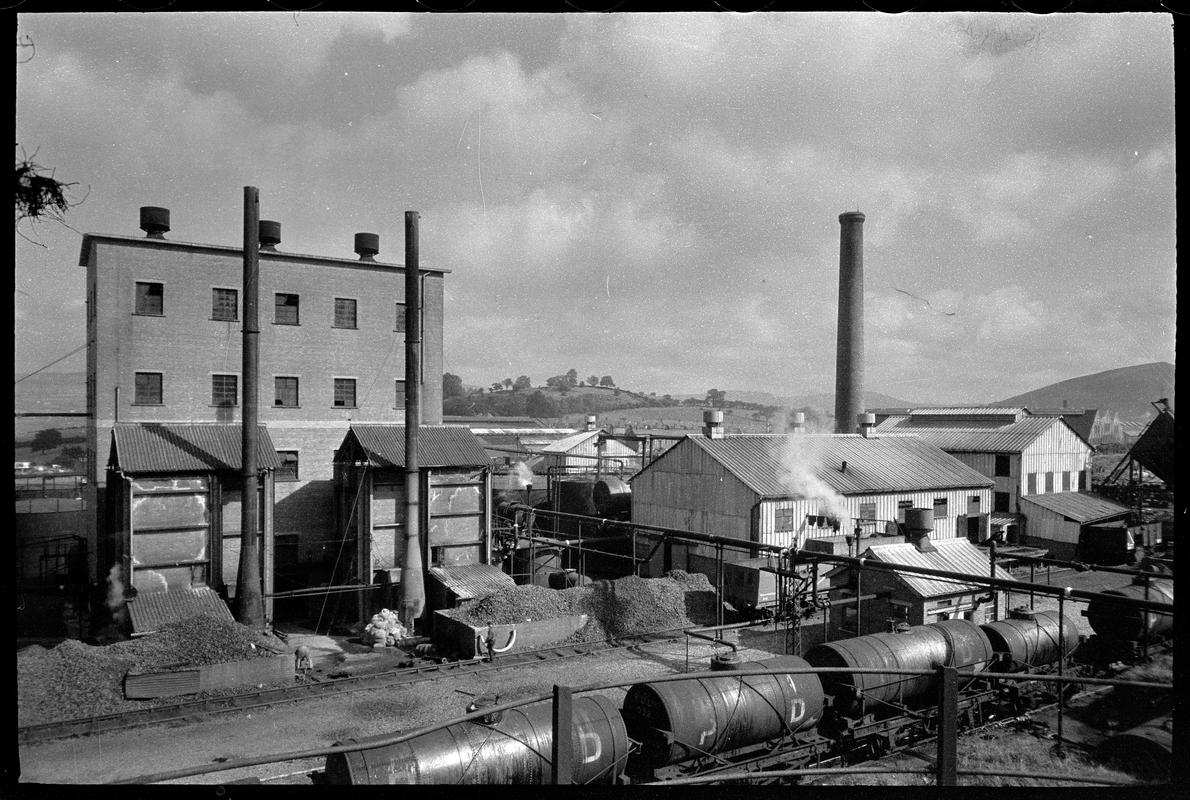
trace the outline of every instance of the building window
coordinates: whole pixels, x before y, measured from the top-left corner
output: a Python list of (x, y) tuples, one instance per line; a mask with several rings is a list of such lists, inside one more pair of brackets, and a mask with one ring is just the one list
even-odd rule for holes
[(796, 529), (796, 510), (793, 508), (777, 508), (775, 511), (775, 530), (780, 531), (792, 531)]
[(933, 501), (933, 519), (945, 519), (948, 515), (948, 506), (946, 498), (935, 498)]
[(1029, 473), (1027, 476), (1026, 486), (1027, 484), (1027, 494), (1032, 495), (1038, 494), (1038, 473)]
[(352, 408), (356, 407), (356, 383), (355, 379), (345, 378), (334, 378), (334, 406)]
[(905, 520), (905, 511), (913, 507), (913, 500), (902, 500), (898, 502), (897, 509), (897, 521), (903, 523)]
[(1008, 513), (1010, 510), (1010, 495), (1006, 492), (994, 492), (994, 511)]
[(275, 473), (275, 480), (279, 482), (290, 481), (297, 481), (299, 477), (298, 467), (299, 463), (298, 455), (298, 451), (282, 451), (278, 450), (277, 454), (280, 464)]
[(395, 331), (404, 331), (406, 327), (406, 304), (402, 303), (396, 303)]
[(858, 513), (859, 518), (865, 520), (875, 520), (876, 516), (876, 504), (873, 502), (861, 502), (859, 505)]
[(232, 407), (238, 405), (238, 377), (233, 374), (217, 374), (212, 376), (212, 405), (220, 407)]
[(1010, 476), (1010, 457), (1006, 455), (996, 455), (995, 460), (994, 477), (1006, 477)]
[(298, 407), (299, 403), (299, 379), (296, 377), (275, 377), (275, 400), (274, 405), (280, 407)]
[(290, 325), (299, 325), (299, 294), (275, 293), (275, 324)]
[(1089, 472), (1086, 470), (1082, 470), (1078, 472), (1079, 480), (1079, 491), (1090, 492)]
[(1053, 472), (1047, 472), (1045, 475), (1045, 486), (1046, 484), (1045, 493), (1053, 493), (1055, 490), (1055, 476)]
[(403, 380), (397, 380), (395, 383), (395, 403), (397, 408), (404, 408), (406, 401), (406, 382)]
[(136, 282), (135, 313), (139, 315), (148, 315), (163, 316), (163, 299), (164, 289), (162, 283), (152, 282), (141, 282)]
[(354, 329), (357, 328), (357, 301), (354, 299), (342, 298), (334, 298), (334, 318), (333, 327)]
[(156, 372), (135, 372), (135, 386), (134, 405), (163, 405), (162, 373)]
[(1063, 471), (1062, 475), (1063, 489), (1064, 492), (1068, 492), (1071, 491), (1071, 477), (1072, 473), (1068, 471)]
[(211, 319), (218, 321), (236, 321), (238, 317), (238, 289), (212, 288), (212, 306)]

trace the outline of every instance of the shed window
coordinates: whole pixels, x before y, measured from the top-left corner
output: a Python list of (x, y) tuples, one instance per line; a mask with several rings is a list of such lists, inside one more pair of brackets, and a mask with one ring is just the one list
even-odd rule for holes
[(238, 376), (231, 374), (217, 374), (212, 376), (212, 405), (220, 407), (232, 407), (238, 405)]
[(299, 312), (300, 300), (298, 294), (275, 293), (275, 324), (292, 325), (299, 325)]
[(1007, 455), (996, 455), (995, 460), (994, 477), (1006, 477), (1010, 476), (1010, 457)]
[(1007, 513), (1010, 509), (1010, 495), (1006, 492), (994, 492), (994, 511)]
[(299, 379), (296, 377), (275, 377), (275, 398), (274, 405), (281, 407), (298, 407), (299, 403)]
[(154, 315), (159, 316), (163, 315), (163, 284), (158, 282), (138, 282), (134, 285), (136, 289), (135, 304), (135, 313), (139, 315)]
[(284, 481), (297, 481), (299, 478), (298, 466), (299, 464), (298, 451), (278, 450), (277, 454), (280, 464), (275, 473), (275, 480), (279, 482)]
[(225, 288), (213, 288), (212, 293), (212, 308), (211, 319), (219, 321), (236, 321), (238, 317), (238, 290)]
[(876, 504), (873, 502), (864, 502), (859, 504), (859, 518), (863, 520), (875, 520), (876, 516)]
[(913, 507), (913, 500), (902, 500), (898, 501), (897, 510), (897, 521), (903, 523), (905, 520), (905, 511)]
[(1087, 470), (1080, 470), (1078, 474), (1079, 491), (1089, 492), (1090, 490), (1089, 474)]
[(163, 374), (158, 372), (135, 372), (135, 388), (134, 403), (138, 405), (161, 405), (163, 401)]
[(797, 522), (795, 509), (791, 508), (777, 508), (775, 511), (775, 529), (778, 531), (791, 531), (796, 530)]
[(948, 506), (946, 498), (935, 498), (933, 501), (933, 519), (945, 519), (948, 515)]
[(1045, 473), (1045, 493), (1053, 493), (1055, 490), (1055, 475), (1052, 471)]
[(345, 378), (334, 378), (334, 407), (347, 407), (352, 408), (356, 407), (356, 383), (355, 379)]
[(1038, 494), (1038, 473), (1028, 473), (1026, 484), (1028, 494), (1033, 495)]
[(1062, 475), (1063, 489), (1064, 492), (1068, 492), (1072, 490), (1071, 485), (1072, 481), (1071, 480), (1072, 473), (1068, 471), (1063, 471)]
[(357, 328), (357, 302), (355, 299), (343, 298), (334, 298), (334, 316), (333, 327), (353, 329)]

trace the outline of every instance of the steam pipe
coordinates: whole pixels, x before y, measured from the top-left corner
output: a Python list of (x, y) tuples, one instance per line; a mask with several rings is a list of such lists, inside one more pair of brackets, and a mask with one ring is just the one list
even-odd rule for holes
[(406, 328), (406, 362), (405, 447), (406, 533), (400, 597), (403, 624), (412, 631), (415, 619), (423, 615), (425, 603), (423, 564), (419, 534), (420, 510), (420, 480), (418, 458), (418, 433), (420, 422), (420, 394), (421, 372), (420, 355), (421, 333), (421, 284), (419, 278), (418, 245), (418, 212), (405, 211), (406, 256), (405, 261)]

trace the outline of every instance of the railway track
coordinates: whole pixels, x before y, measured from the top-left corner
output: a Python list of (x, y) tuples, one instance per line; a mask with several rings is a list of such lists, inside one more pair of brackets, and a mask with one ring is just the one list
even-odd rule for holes
[(502, 655), (492, 662), (484, 658), (425, 663), (404, 668), (337, 678), (318, 679), (289, 686), (269, 688), (231, 695), (206, 698), (112, 714), (18, 727), (18, 744), (31, 744), (65, 738), (115, 732), (153, 724), (187, 724), (199, 722), (221, 714), (249, 711), (337, 695), (373, 690), (395, 685), (407, 685), (463, 675), (502, 671), (572, 658), (596, 655), (617, 650), (634, 650), (645, 644), (683, 640), (685, 634), (681, 630), (657, 632), (587, 643), (577, 643)]

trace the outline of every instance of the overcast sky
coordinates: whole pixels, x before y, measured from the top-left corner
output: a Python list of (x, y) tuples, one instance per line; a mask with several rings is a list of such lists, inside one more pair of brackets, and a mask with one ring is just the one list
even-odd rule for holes
[[(840, 211), (865, 212), (866, 387), (912, 401), (990, 401), (1089, 372), (1175, 358), (1175, 216), (1172, 22), (1169, 15), (766, 14), (450, 15), (274, 13), (20, 15), (18, 34), (32, 38), (36, 56), (17, 67), (17, 142), (88, 194), (62, 225), (22, 226), (16, 245), (16, 371), (31, 372), (85, 342), (84, 269), (77, 264), (82, 231), (139, 236), (138, 207), (170, 207), (173, 240), (240, 245), (244, 185), (260, 187), (261, 217), (282, 222), (282, 251), (351, 257), (355, 231), (379, 232), (382, 260), (403, 261), (403, 211), (419, 210), (421, 262), (447, 268), (445, 368), (475, 386), (527, 373), (537, 384), (572, 367), (648, 393), (702, 393), (711, 387), (793, 394), (833, 390)], [(82, 352), (54, 369), (84, 371)]]

